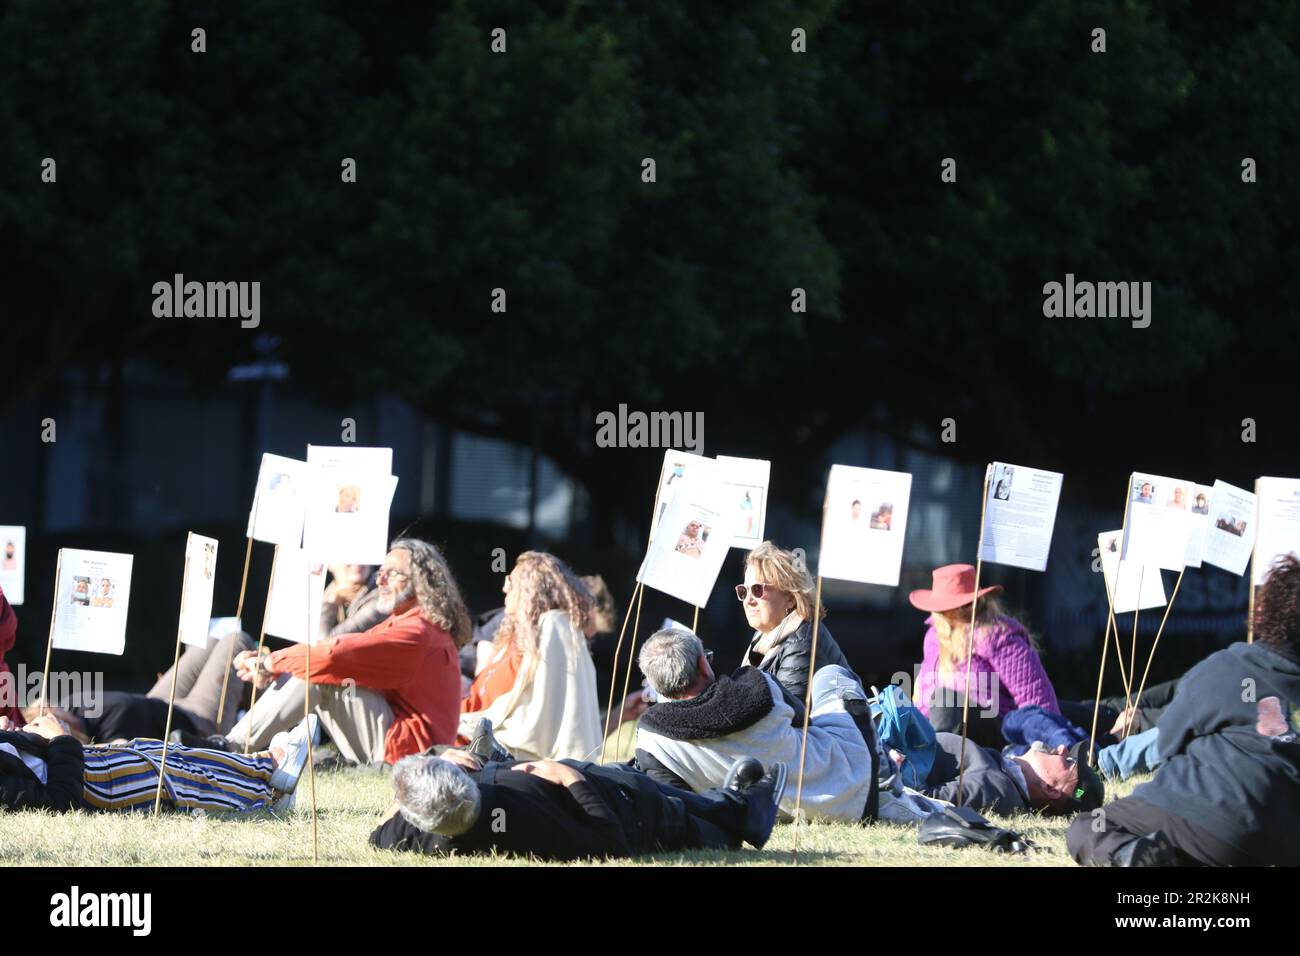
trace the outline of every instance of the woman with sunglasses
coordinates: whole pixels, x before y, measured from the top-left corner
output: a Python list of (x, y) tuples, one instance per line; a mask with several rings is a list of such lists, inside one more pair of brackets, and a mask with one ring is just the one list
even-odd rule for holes
[[(748, 622), (755, 632), (740, 664), (754, 666), (772, 677), (801, 703), (807, 697), (815, 599), (813, 580), (796, 553), (781, 549), (768, 540), (747, 554), (744, 583), (736, 586), (737, 598), (741, 601)], [(817, 641), (816, 670), (830, 664), (837, 664), (852, 672), (847, 660), (826, 626), (823, 606)]]

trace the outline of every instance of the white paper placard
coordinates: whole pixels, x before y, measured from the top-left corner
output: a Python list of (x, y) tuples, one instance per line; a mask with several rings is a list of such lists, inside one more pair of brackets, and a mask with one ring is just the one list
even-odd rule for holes
[[(1107, 592), (1113, 595), (1113, 610), (1116, 614), (1165, 605), (1166, 598), (1160, 569), (1153, 565), (1144, 567), (1120, 559), (1122, 531), (1117, 530), (1098, 534), (1098, 545)], [(1116, 580), (1116, 567), (1120, 573)]]
[(1256, 481), (1257, 528), (1255, 549), (1254, 582), (1256, 586), (1263, 584), (1268, 572), (1277, 558), (1293, 553), (1300, 555), (1300, 479), (1261, 477)]
[(209, 620), (208, 636), (210, 640), (219, 640), (232, 633), (242, 632), (242, 623), (239, 617), (214, 617)]
[(996, 462), (992, 464), (985, 514), (985, 525), (981, 553), (982, 561), (1044, 572), (1046, 567), (1063, 478), (1061, 473)]
[(676, 493), (683, 485), (699, 463), (705, 463), (699, 467), (712, 468), (717, 464), (714, 460), (690, 453), (670, 449), (665, 451), (660, 476), (660, 483), (657, 492), (657, 506), (652, 518), (650, 535), (652, 540), (657, 530), (659, 521), (666, 512)]
[(704, 458), (691, 465), (689, 474), (680, 477), (681, 484), (674, 488), (671, 503), (663, 513), (637, 577), (643, 584), (699, 607), (706, 605), (731, 544), (731, 523), (734, 518), (734, 503), (716, 462)]
[(770, 462), (765, 460), (741, 458), (719, 455), (716, 460), (722, 470), (723, 478), (734, 504), (736, 515), (733, 524), (732, 547), (754, 548), (764, 540), (764, 533), (770, 476)]
[(262, 457), (253, 505), (250, 511), (247, 535), (255, 540), (296, 548), (301, 546), (308, 490), (307, 467), (305, 462), (267, 453)]
[(4, 592), (6, 599), (10, 605), (17, 606), (24, 604), (26, 530), (25, 526), (0, 526), (0, 587)]
[(120, 655), (124, 651), (133, 557), (127, 554), (61, 548), (54, 612), (53, 647), (60, 649)]
[(831, 468), (827, 488), (818, 570), (822, 577), (892, 586), (898, 586), (912, 476), (906, 473), (834, 464)]
[(1205, 530), (1202, 551), (1203, 563), (1210, 564), (1237, 575), (1244, 573), (1249, 563), (1256, 536), (1256, 495), (1217, 479), (1211, 493), (1207, 526)]
[(325, 587), (326, 569), (324, 564), (309, 560), (306, 550), (282, 548), (277, 557), (267, 609), (266, 630), (268, 634), (298, 643), (317, 643)]
[(1197, 484), (1193, 486), (1190, 511), (1190, 525), (1185, 554), (1185, 566), (1198, 568), (1202, 565), (1206, 531), (1210, 521), (1210, 502), (1213, 491), (1213, 487)]
[(187, 538), (185, 574), (179, 623), (181, 643), (205, 648), (208, 644), (215, 580), (218, 544), (217, 540), (191, 532)]
[(1187, 539), (1192, 527), (1191, 503), (1195, 482), (1136, 472), (1131, 477), (1128, 512), (1122, 558), (1136, 565), (1155, 565), (1161, 568), (1178, 571), (1184, 567), (1187, 549)]
[(398, 480), (396, 476), (369, 471), (358, 471), (349, 466), (309, 466), (307, 513), (302, 546), (315, 560), (331, 564), (382, 564), (388, 551), (390, 510)]

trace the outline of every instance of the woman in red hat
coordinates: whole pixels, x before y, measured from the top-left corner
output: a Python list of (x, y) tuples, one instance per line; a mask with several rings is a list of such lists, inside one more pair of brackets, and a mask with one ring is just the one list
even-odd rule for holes
[[(1001, 591), (999, 584), (979, 589), (970, 671), (969, 738), (984, 746), (1001, 747), (1004, 743), (1000, 729), (1002, 716), (1014, 709), (1035, 704), (1052, 713), (1060, 713), (1058, 700), (1029, 633), (1021, 623), (1006, 613), (994, 594)], [(924, 655), (916, 691), (916, 704), (938, 731), (961, 732), (962, 709), (967, 677), (966, 646), (972, 604), (976, 599), (974, 566), (957, 563), (934, 570), (932, 588), (912, 591), (908, 598), (913, 606), (930, 614), (924, 645)]]

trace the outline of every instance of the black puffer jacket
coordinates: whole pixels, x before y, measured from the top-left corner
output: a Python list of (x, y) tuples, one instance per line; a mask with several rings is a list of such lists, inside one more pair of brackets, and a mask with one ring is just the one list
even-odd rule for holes
[[(804, 620), (799, 628), (766, 654), (758, 665), (758, 669), (769, 674), (792, 696), (800, 702), (800, 711), (808, 690), (809, 662), (812, 644), (812, 621)], [(823, 621), (818, 626), (816, 670), (832, 664), (843, 666), (857, 677)], [(761, 638), (761, 634), (755, 633), (741, 663), (751, 664), (750, 655)]]
[(84, 783), (83, 745), (73, 737), (65, 735), (50, 740), (35, 734), (13, 731), (0, 731), (0, 743), (12, 745), (20, 754), (27, 753), (46, 761), (48, 783), (42, 784), (34, 772), (18, 757), (6, 751), (0, 751), (0, 806), (9, 810), (40, 809), (67, 811), (81, 807)]

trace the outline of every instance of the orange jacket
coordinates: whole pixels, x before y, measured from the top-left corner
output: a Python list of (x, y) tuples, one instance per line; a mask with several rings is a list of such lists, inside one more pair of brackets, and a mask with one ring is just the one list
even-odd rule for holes
[[(392, 615), (368, 631), (323, 640), (311, 646), (311, 682), (339, 685), (350, 679), (359, 687), (370, 688), (383, 694), (392, 709), (393, 721), (385, 740), (385, 762), (392, 764), (402, 757), (423, 752), (435, 744), (451, 744), (455, 740), (460, 706), (461, 681), (458, 651), (451, 636), (425, 619), (417, 605), (402, 613)], [(296, 645), (271, 654), (270, 670), (303, 678), (306, 674), (306, 646)]]

